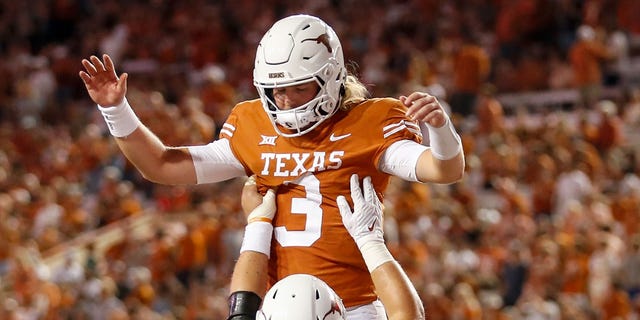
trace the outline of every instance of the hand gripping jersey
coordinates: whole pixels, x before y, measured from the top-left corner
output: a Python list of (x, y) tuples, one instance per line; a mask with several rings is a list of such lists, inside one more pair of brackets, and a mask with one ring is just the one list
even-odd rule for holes
[(277, 211), (274, 221), (274, 236), (269, 267), (271, 283), (292, 274), (312, 274), (327, 282), (343, 300), (347, 307), (370, 303), (376, 299), (372, 280), (357, 246), (343, 225), (336, 201), (337, 195), (343, 195), (350, 199), (349, 177), (356, 172), (360, 177), (371, 176), (375, 188), (381, 195), (386, 189), (390, 176), (377, 170), (377, 164), (386, 149), (395, 142), (408, 139), (420, 142), (421, 138), (417, 124), (404, 116), (406, 109), (398, 100), (387, 98), (366, 100), (349, 111), (338, 111), (321, 126), (302, 136), (287, 138), (277, 135), (259, 100), (243, 102), (235, 106), (221, 131), (220, 138), (228, 138), (232, 150), (249, 175), (255, 174), (258, 186), (263, 193), (268, 188), (277, 188)]

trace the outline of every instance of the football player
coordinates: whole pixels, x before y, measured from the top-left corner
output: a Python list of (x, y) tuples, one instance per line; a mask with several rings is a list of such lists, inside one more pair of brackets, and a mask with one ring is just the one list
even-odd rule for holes
[[(279, 281), (264, 295), (264, 301), (256, 316), (256, 310), (260, 307), (262, 294), (265, 290), (266, 276), (263, 271), (267, 267), (273, 227), (271, 223), (276, 211), (274, 192), (271, 188), (263, 198), (257, 190), (253, 176), (245, 183), (242, 196), (242, 204), (245, 212), (250, 212), (241, 251), (230, 286), (231, 291), (242, 294), (231, 295), (232, 299), (247, 299), (247, 303), (230, 302), (231, 306), (229, 320), (273, 319), (274, 320), (349, 319), (341, 299), (324, 281), (311, 275), (297, 274), (290, 275)], [(353, 174), (350, 179), (350, 188), (353, 210), (344, 196), (338, 196), (337, 201), (344, 226), (356, 243), (369, 270), (377, 292), (390, 320), (416, 320), (425, 319), (424, 308), (415, 289), (407, 276), (385, 247), (382, 227), (383, 207), (373, 187), (370, 177), (365, 177), (361, 189), (358, 174)]]
[(84, 68), (80, 73), (90, 96), (101, 111), (112, 135), (125, 155), (149, 181), (165, 184), (200, 184), (217, 182), (241, 176), (255, 175), (260, 192), (276, 187), (277, 211), (273, 220), (274, 234), (268, 271), (271, 283), (292, 274), (310, 274), (321, 278), (333, 288), (353, 314), (377, 314), (384, 319), (384, 311), (374, 291), (374, 285), (357, 246), (342, 223), (336, 197), (349, 191), (348, 178), (354, 173), (370, 177), (375, 190), (383, 194), (392, 175), (411, 181), (442, 183), (452, 183), (461, 179), (464, 171), (464, 158), (460, 139), (447, 115), (434, 96), (418, 92), (398, 98), (368, 98), (366, 87), (354, 76), (347, 74), (340, 42), (333, 29), (319, 18), (307, 15), (293, 15), (277, 21), (267, 32), (257, 47), (253, 78), (260, 98), (237, 103), (223, 126), (218, 140), (202, 146), (168, 147), (140, 122), (126, 99), (127, 74), (117, 75), (112, 61), (106, 54), (101, 58), (94, 56), (82, 61)]

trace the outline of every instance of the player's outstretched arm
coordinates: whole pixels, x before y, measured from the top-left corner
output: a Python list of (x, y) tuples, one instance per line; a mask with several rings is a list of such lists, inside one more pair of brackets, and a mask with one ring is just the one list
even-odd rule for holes
[(82, 61), (84, 70), (79, 72), (79, 76), (83, 81), (90, 97), (97, 105), (105, 119), (110, 131), (124, 154), (138, 169), (144, 177), (151, 181), (166, 184), (196, 184), (196, 175), (193, 161), (189, 152), (186, 148), (174, 148), (165, 146), (150, 130), (141, 123), (126, 99), (128, 73), (117, 76), (113, 62), (109, 56), (104, 54), (101, 61), (96, 55)]
[(363, 188), (361, 188), (358, 176), (354, 174), (350, 178), (351, 196), (354, 204), (353, 211), (344, 196), (338, 196), (337, 202), (345, 227), (356, 242), (361, 252), (372, 277), (376, 291), (387, 312), (388, 320), (416, 320), (425, 319), (424, 307), (415, 289), (404, 271), (391, 255), (384, 242), (382, 223), (382, 205), (377, 196), (370, 177), (364, 177), (363, 182)]
[(254, 320), (267, 288), (268, 275), (267, 271), (273, 227), (271, 223), (276, 211), (275, 191), (270, 188), (264, 196), (258, 193), (254, 177), (250, 177), (244, 185), (241, 200), (243, 210), (248, 214), (244, 237), (239, 258), (235, 266), (231, 281), (229, 303), (230, 311), (228, 320)]
[(425, 182), (446, 183), (451, 183), (456, 182), (461, 179), (464, 173), (465, 163), (461, 140), (444, 109), (435, 97), (426, 93), (415, 92), (407, 96), (400, 96), (399, 99), (408, 109), (406, 115), (412, 119), (419, 122), (424, 138), (429, 140), (428, 144), (430, 148), (423, 152), (418, 161), (416, 168), (416, 175), (419, 181)]

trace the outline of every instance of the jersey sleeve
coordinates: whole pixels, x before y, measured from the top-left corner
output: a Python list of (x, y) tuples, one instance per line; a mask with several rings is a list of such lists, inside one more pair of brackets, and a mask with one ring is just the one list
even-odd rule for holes
[(405, 140), (396, 142), (386, 149), (378, 165), (379, 170), (388, 174), (413, 182), (418, 182), (416, 170), (418, 160), (421, 154), (429, 148), (414, 141), (409, 140)]
[[(377, 129), (382, 131), (375, 133), (382, 136), (383, 140), (379, 151), (374, 159), (376, 164), (380, 164), (381, 159), (389, 147), (395, 143), (401, 141), (414, 141), (418, 143), (422, 142), (422, 136), (419, 125), (405, 115), (407, 109), (399, 100), (388, 98), (381, 99), (374, 103), (373, 108), (368, 112), (379, 112), (384, 117), (380, 121), (381, 125)], [(379, 111), (386, 110), (386, 112)]]
[(188, 147), (194, 162), (198, 184), (218, 182), (241, 176), (247, 175), (247, 171), (245, 166), (236, 155), (231, 145), (237, 125), (238, 117), (235, 107), (223, 125), (219, 134), (219, 139), (204, 146), (196, 146)]
[[(225, 138), (229, 140), (231, 140), (233, 137), (237, 127), (237, 123), (238, 119), (237, 113), (232, 111), (223, 125), (220, 131), (219, 135), (219, 139), (221, 139)], [(235, 111), (237, 107), (233, 109)]]
[(200, 146), (194, 146), (188, 147), (190, 153), (193, 159), (198, 184), (211, 183), (222, 181), (241, 176), (246, 174), (244, 168), (234, 155), (230, 147), (228, 139), (220, 139), (206, 145)]
[(238, 103), (232, 110), (224, 124), (222, 126), (219, 135), (219, 139), (224, 140), (228, 140), (230, 151), (244, 169), (247, 175), (255, 174), (257, 169), (256, 164), (256, 159), (261, 159), (261, 155), (264, 151), (261, 147), (266, 146), (270, 147), (274, 146), (277, 136), (268, 118), (263, 110), (259, 98)]

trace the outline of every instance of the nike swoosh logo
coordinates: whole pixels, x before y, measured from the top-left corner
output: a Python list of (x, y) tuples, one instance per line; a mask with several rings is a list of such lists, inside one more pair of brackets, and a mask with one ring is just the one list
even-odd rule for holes
[(372, 224), (370, 224), (372, 225), (368, 227), (368, 229), (370, 232), (373, 231), (374, 228), (377, 221), (378, 220), (374, 220)]
[(351, 136), (351, 133), (343, 135), (336, 136), (334, 133), (332, 133), (329, 139), (330, 141), (334, 142), (348, 137)]

